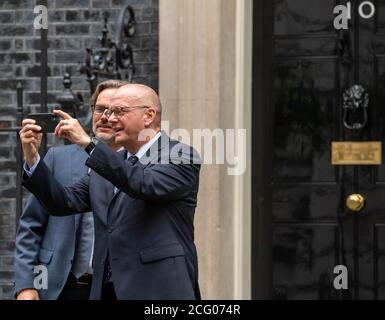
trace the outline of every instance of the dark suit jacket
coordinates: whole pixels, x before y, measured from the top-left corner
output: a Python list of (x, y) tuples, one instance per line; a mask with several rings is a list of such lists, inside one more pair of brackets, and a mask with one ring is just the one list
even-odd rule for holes
[[(34, 287), (33, 282), (36, 274), (33, 274), (34, 267), (41, 264), (46, 265), (48, 273), (48, 289), (43, 289), (39, 291), (40, 299), (57, 299), (65, 284), (69, 273), (71, 269), (75, 249), (76, 231), (78, 227), (81, 215), (73, 215), (62, 217), (50, 216), (43, 208), (35, 197), (31, 194), (20, 219), (16, 240), (15, 257), (14, 263), (15, 267), (15, 294), (23, 289)], [(67, 146), (54, 147), (49, 149), (44, 159), (46, 165), (51, 171), (53, 176), (64, 185), (72, 184), (87, 174), (88, 168), (84, 165), (88, 155), (83, 149), (75, 145), (69, 145)]]
[[(39, 163), (33, 175), (29, 178), (25, 177), (24, 184), (44, 205), (51, 214), (66, 215), (76, 212), (94, 211), (95, 224), (95, 242), (93, 266), (94, 274), (91, 292), (91, 299), (99, 299), (101, 295), (106, 254), (109, 254), (112, 272), (112, 278), (118, 299), (192, 299), (199, 298), (199, 291), (197, 279), (197, 256), (194, 240), (194, 230), (193, 223), (198, 191), (200, 166), (196, 152), (193, 148), (171, 140), (163, 132), (161, 137), (147, 152), (145, 157), (134, 164), (129, 163), (121, 153), (116, 153), (103, 143), (99, 142), (86, 163), (92, 170), (89, 176), (70, 186), (64, 187), (57, 182), (43, 162)], [(113, 185), (117, 187), (120, 191), (113, 195)], [(158, 160), (169, 162), (165, 164)]]

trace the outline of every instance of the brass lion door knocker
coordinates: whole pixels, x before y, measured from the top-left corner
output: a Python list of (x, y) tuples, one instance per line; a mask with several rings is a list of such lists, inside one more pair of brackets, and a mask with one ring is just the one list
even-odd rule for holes
[[(354, 130), (360, 130), (364, 128), (367, 124), (368, 120), (368, 115), (367, 111), (369, 103), (369, 95), (366, 89), (360, 85), (354, 85), (344, 91), (343, 96), (343, 111), (344, 109), (343, 120), (344, 125), (347, 129)], [(351, 123), (348, 121), (349, 114), (354, 115), (354, 119), (356, 120)], [(362, 114), (361, 121), (358, 121), (357, 119), (359, 114)]]

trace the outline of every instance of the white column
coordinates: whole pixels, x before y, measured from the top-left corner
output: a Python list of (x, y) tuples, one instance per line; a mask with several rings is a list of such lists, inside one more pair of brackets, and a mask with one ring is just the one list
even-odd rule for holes
[[(208, 129), (212, 131), (217, 128), (226, 129), (248, 128), (248, 156), (251, 152), (250, 118), (251, 102), (251, 0), (159, 0), (160, 16), (160, 95), (164, 109), (163, 120), (170, 120), (170, 129), (180, 128), (187, 129), (193, 138), (193, 129)], [(195, 225), (196, 240), (198, 251), (200, 282), (203, 299), (219, 299), (250, 298), (250, 187), (250, 169), (242, 176), (231, 176), (227, 174), (228, 165), (203, 164), (201, 172), (201, 179)], [(191, 144), (195, 141), (185, 141)]]

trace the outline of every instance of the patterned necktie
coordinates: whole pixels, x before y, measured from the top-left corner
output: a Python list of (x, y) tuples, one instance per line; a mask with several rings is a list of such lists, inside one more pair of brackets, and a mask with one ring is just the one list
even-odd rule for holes
[(137, 156), (133, 155), (131, 156), (126, 160), (132, 165), (135, 165), (138, 160), (139, 160)]
[(111, 266), (110, 265), (109, 254), (107, 254), (107, 256), (105, 264), (104, 274), (103, 279), (103, 283), (106, 284), (112, 282), (111, 280), (112, 274)]

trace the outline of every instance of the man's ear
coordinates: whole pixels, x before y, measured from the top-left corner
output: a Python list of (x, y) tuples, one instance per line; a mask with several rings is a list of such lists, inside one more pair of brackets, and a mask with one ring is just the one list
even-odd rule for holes
[(144, 117), (145, 115), (145, 126), (150, 126), (155, 119), (156, 115), (156, 112), (154, 108), (149, 108), (145, 114)]
[(146, 127), (148, 127), (150, 125), (151, 121), (149, 121), (149, 117), (147, 113), (147, 111), (144, 115), (145, 128)]

